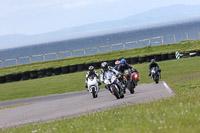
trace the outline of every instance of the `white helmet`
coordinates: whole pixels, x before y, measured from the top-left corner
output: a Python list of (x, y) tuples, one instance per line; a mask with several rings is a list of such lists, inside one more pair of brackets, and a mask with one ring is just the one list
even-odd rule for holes
[(120, 61), (118, 59), (115, 63), (115, 65), (119, 65), (120, 63)]

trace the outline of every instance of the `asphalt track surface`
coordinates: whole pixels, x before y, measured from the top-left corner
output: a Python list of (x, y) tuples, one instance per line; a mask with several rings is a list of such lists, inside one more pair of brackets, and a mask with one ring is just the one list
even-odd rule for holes
[(87, 91), (76, 92), (70, 93), (61, 94), (31, 98), (21, 99), (17, 100), (13, 100), (0, 102), (0, 107), (12, 106), (13, 105), (26, 104), (22, 106), (0, 110), (0, 128), (6, 128), (40, 122), (45, 122), (65, 118), (71, 117), (94, 112), (120, 106), (137, 103), (142, 103), (171, 96), (175, 94), (174, 93), (165, 82), (161, 82), (158, 84), (153, 83), (149, 84), (144, 84), (138, 85), (135, 89), (135, 94), (130, 94), (128, 90), (123, 99), (118, 99), (118, 100), (105, 89), (101, 89), (99, 93), (98, 98), (93, 99), (91, 94)]

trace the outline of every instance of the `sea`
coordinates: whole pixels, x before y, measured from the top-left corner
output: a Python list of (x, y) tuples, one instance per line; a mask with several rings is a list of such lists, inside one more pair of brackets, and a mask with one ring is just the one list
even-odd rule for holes
[[(62, 41), (46, 43), (28, 46), (8, 49), (0, 50), (0, 60), (5, 60), (15, 58), (37, 55), (49, 53), (53, 53), (87, 48), (101, 46), (114, 44), (126, 42), (141, 40), (145, 39), (159, 36), (163, 36), (163, 43), (166, 44), (183, 41), (188, 39), (191, 40), (198, 40), (200, 36), (199, 37), (200, 27), (200, 19), (199, 21), (195, 21), (172, 24), (161, 26), (147, 28), (143, 28), (135, 30), (129, 30), (125, 31), (106, 34), (95, 36), (80, 38)], [(54, 54), (46, 55), (45, 60), (53, 60), (59, 58), (66, 58), (72, 56), (84, 56), (84, 51), (75, 51), (70, 54), (70, 52), (60, 53), (58, 57)], [(44, 60), (44, 57), (45, 56), (37, 56), (30, 58), (23, 58), (17, 60), (17, 64), (25, 64), (30, 62), (36, 62)], [(126, 49), (134, 48), (139, 47), (144, 47), (148, 45), (150, 41), (146, 40), (147, 41), (139, 41), (138, 45), (135, 43), (131, 43), (126, 45)], [(4, 67), (9, 66), (16, 65), (16, 60), (10, 60), (3, 62), (5, 63), (0, 62), (0, 67)], [(150, 40), (152, 46), (157, 45), (162, 45), (162, 39), (160, 38)], [(97, 49), (87, 49), (85, 52), (85, 55), (89, 55), (96, 54), (98, 51)], [(100, 53), (110, 51), (110, 47), (104, 47), (99, 49)], [(120, 50), (124, 48), (122, 44), (121, 46), (113, 46), (111, 50)]]

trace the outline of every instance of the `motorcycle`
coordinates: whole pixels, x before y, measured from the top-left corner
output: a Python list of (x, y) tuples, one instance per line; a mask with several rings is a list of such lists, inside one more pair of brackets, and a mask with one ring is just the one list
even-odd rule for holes
[(131, 73), (131, 71), (127, 70), (125, 70), (123, 76), (123, 81), (125, 85), (125, 89), (126, 88), (131, 92), (129, 93), (134, 94), (135, 91), (134, 90), (137, 85), (137, 84), (139, 80), (139, 76), (138, 72), (135, 71)]
[(160, 69), (157, 67), (153, 67), (151, 70), (151, 76), (152, 80), (154, 80), (156, 84), (159, 83), (160, 75)]
[(97, 81), (97, 77), (94, 75), (92, 75), (88, 77), (88, 89), (91, 94), (92, 94), (93, 98), (97, 98), (98, 96), (99, 89), (99, 85)]
[(109, 88), (110, 88), (111, 93), (118, 99), (123, 98), (124, 98), (124, 96), (123, 91), (121, 87), (121, 83), (118, 79), (115, 74), (111, 72), (107, 72), (104, 76), (105, 81), (104, 79), (105, 85)]

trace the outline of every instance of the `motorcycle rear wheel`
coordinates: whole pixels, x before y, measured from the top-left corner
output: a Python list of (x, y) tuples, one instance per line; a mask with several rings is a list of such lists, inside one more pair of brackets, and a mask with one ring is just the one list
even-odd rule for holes
[(135, 86), (133, 82), (129, 82), (127, 85), (127, 87), (132, 95), (133, 94), (134, 94), (135, 91), (134, 90)]

